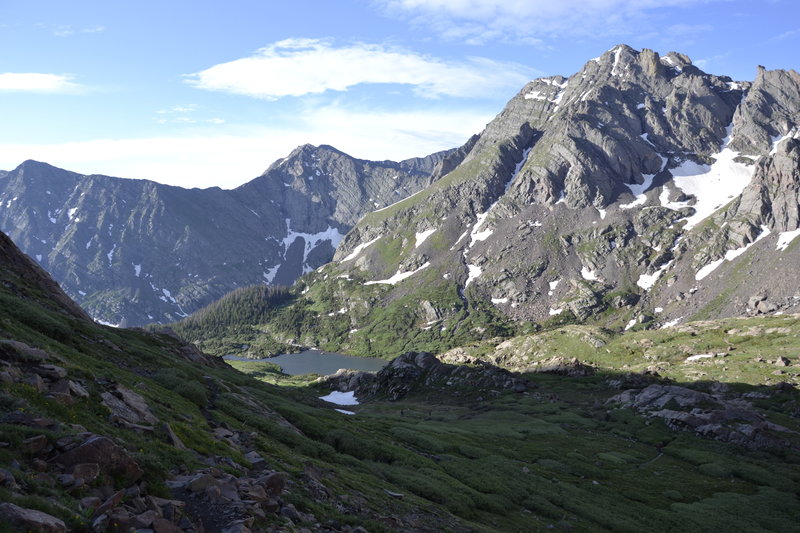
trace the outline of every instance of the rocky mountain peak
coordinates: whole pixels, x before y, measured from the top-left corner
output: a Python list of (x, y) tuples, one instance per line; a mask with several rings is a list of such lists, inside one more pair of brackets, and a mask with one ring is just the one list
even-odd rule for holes
[[(640, 309), (642, 321), (682, 319), (702, 310), (713, 316), (742, 313), (755, 285), (774, 294), (788, 310), (797, 305), (790, 293), (767, 286), (766, 278), (751, 287), (725, 285), (729, 264), (761, 264), (744, 268), (752, 273), (789, 257), (800, 219), (800, 168), (796, 155), (800, 98), (796, 72), (763, 70), (752, 84), (701, 71), (684, 55), (673, 51), (661, 57), (656, 51), (619, 45), (590, 61), (577, 74), (532, 79), (468, 148), (461, 164), (420, 193), (389, 210), (367, 215), (345, 239), (327, 276), (344, 275), (384, 287), (387, 301), (419, 293), (421, 324), (441, 319), (448, 330), (462, 305), (442, 297), (438, 302), (421, 296), (451, 287), (467, 307), (488, 303), (513, 320), (547, 320), (568, 313), (579, 320), (590, 320), (603, 308), (620, 317), (627, 309)], [(738, 295), (722, 307), (715, 299), (722, 290)], [(761, 250), (763, 260), (746, 255), (751, 248)], [(369, 323), (356, 319), (350, 325), (357, 331)], [(796, 285), (787, 273), (785, 287)]]

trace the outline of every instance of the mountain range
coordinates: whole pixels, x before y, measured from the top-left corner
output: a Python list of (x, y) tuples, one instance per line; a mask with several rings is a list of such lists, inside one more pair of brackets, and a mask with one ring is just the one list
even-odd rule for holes
[(107, 323), (135, 326), (153, 322), (173, 322), (236, 288), (257, 283), (291, 285), (297, 277), (329, 261), (342, 237), (366, 211), (384, 207), (428, 186), (436, 169), (447, 169), (449, 151), (400, 162), (358, 160), (328, 146), (303, 145), (269, 167), (263, 175), (235, 189), (184, 189), (147, 181), (78, 174), (29, 160), (0, 176), (0, 229), (8, 233), (20, 247), (53, 275), (67, 293), (95, 318)]

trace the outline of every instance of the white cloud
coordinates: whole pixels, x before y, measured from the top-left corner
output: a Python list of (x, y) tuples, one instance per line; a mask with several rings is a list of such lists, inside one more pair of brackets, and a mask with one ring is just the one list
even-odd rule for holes
[(418, 54), (410, 51), (377, 44), (359, 44), (337, 47), (328, 42), (314, 39), (289, 39), (272, 44), (259, 50), (252, 56), (216, 65), (187, 77), (187, 81), (195, 87), (268, 99), (345, 90), (360, 84), (399, 84), (411, 86), (417, 95), (425, 97), (453, 96), (458, 97), (484, 97), (521, 86), (535, 74), (535, 70), (512, 63), (505, 63), (483, 58), (471, 58), (465, 61), (448, 61)]
[[(98, 25), (77, 29), (76, 29), (69, 25), (52, 26), (52, 35), (59, 37), (69, 37), (79, 33), (88, 34), (100, 33), (105, 31), (105, 27)], [(39, 25), (43, 27), (47, 25)]]
[(541, 42), (542, 37), (572, 35), (610, 35), (622, 33), (630, 33), (632, 29), (642, 29), (637, 26), (656, 10), (671, 7), (687, 7), (699, 4), (724, 0), (492, 0), (376, 0), (389, 14), (409, 18), (417, 24), (432, 28), (443, 37), (477, 43), (491, 40)]
[(257, 177), (274, 161), (284, 157), (297, 146), (306, 143), (331, 145), (355, 157), (376, 160), (400, 160), (458, 146), (472, 134), (481, 131), (493, 115), (474, 111), (356, 112), (337, 107), (311, 108), (298, 116), (297, 122), (288, 127), (258, 127), (212, 126), (189, 137), (168, 137), (87, 141), (45, 145), (0, 143), (0, 168), (10, 170), (26, 159), (44, 161), (59, 167), (87, 174), (96, 173), (129, 178), (142, 178), (185, 187), (202, 187), (217, 186), (231, 188)]
[(63, 75), (40, 73), (8, 73), (0, 73), (0, 92), (30, 92), (53, 93), (75, 92), (81, 88), (80, 84), (72, 83), (72, 75)]
[(198, 107), (196, 104), (189, 104), (187, 105), (176, 105), (170, 108), (157, 110), (156, 113), (159, 114), (180, 114), (191, 113), (196, 111)]

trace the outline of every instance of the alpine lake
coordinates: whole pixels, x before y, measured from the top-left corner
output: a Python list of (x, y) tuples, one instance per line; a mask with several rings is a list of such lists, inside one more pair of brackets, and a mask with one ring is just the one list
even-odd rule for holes
[(332, 374), (343, 368), (352, 370), (367, 371), (378, 371), (389, 362), (383, 359), (351, 356), (314, 349), (309, 349), (302, 352), (283, 354), (274, 357), (261, 359), (251, 359), (235, 356), (225, 356), (224, 360), (231, 361), (267, 362), (278, 365), (283, 373), (289, 375), (297, 375), (312, 374), (325, 375)]

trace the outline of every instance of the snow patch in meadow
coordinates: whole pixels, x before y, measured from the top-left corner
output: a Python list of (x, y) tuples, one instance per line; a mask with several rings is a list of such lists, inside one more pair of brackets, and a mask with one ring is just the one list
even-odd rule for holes
[(324, 396), (319, 397), (321, 400), (338, 405), (342, 405), (346, 406), (351, 405), (358, 405), (359, 403), (355, 396), (355, 392), (353, 391), (344, 392), (338, 391), (333, 391), (329, 394)]
[(715, 356), (712, 354), (696, 354), (698, 355), (693, 355), (686, 358), (685, 362), (692, 362), (700, 360), (709, 358), (713, 358)]
[(663, 329), (675, 326), (676, 325), (684, 318), (680, 317), (673, 320), (667, 322), (662, 325), (660, 329)]

